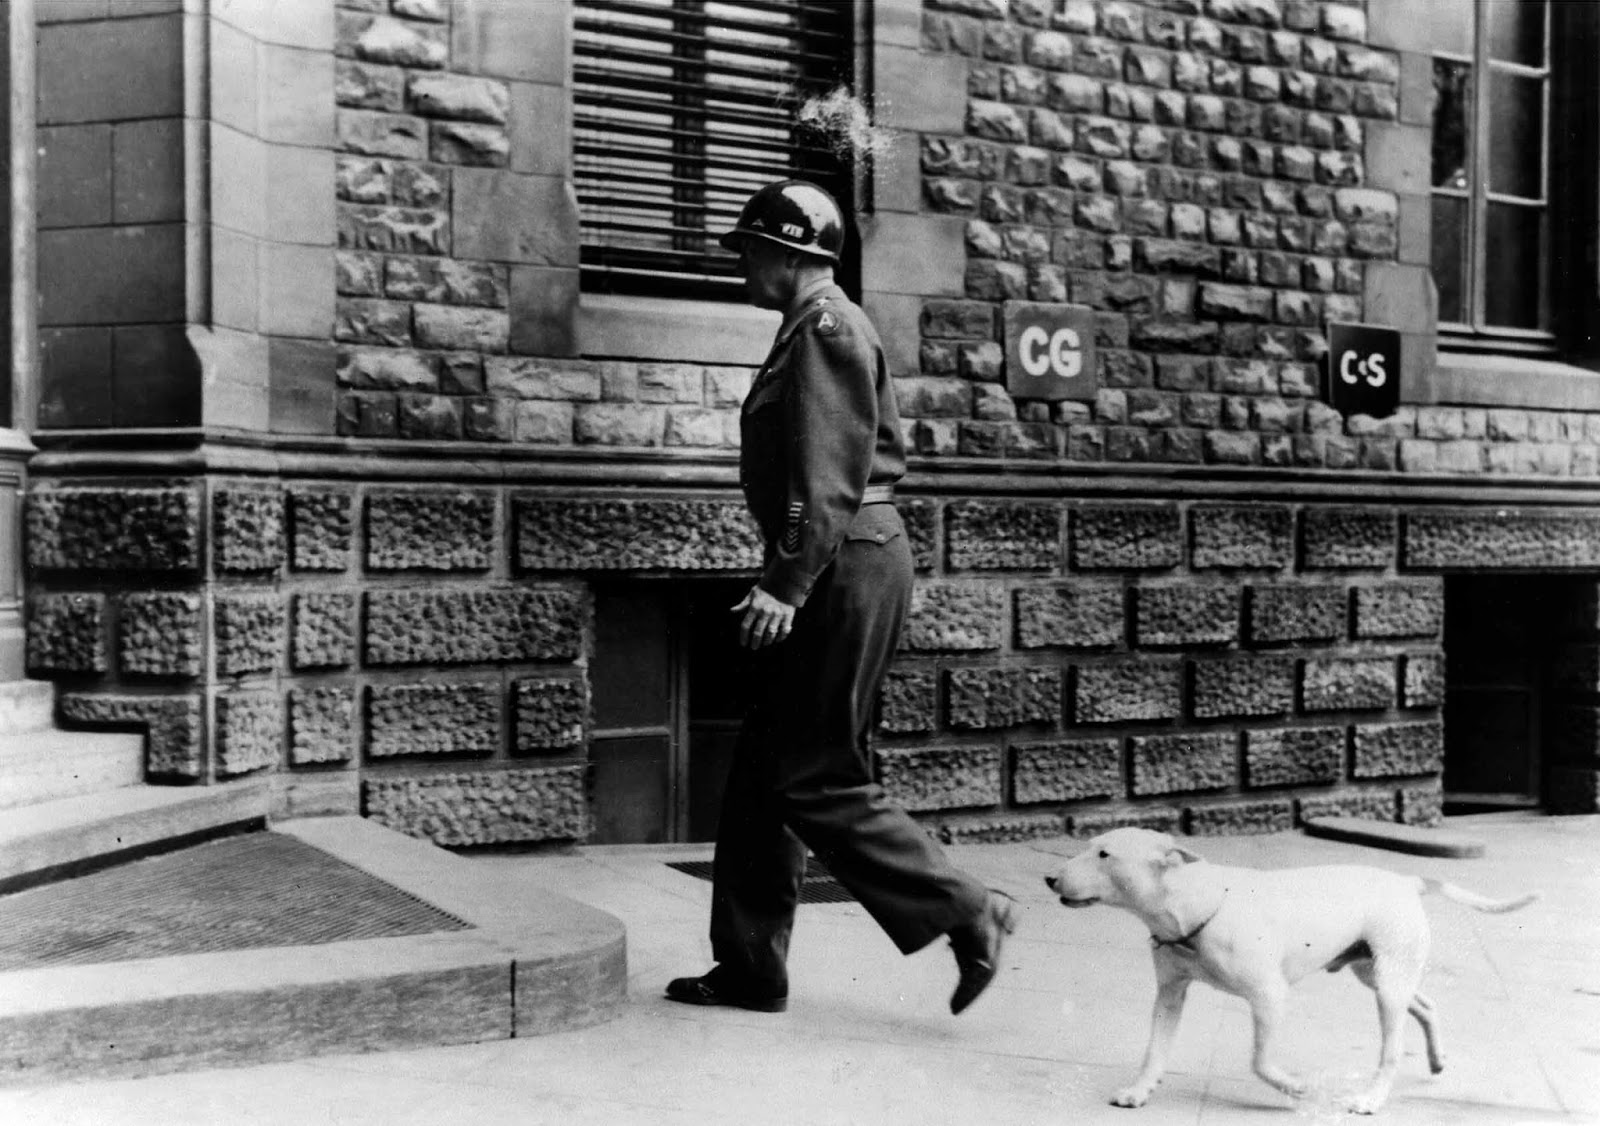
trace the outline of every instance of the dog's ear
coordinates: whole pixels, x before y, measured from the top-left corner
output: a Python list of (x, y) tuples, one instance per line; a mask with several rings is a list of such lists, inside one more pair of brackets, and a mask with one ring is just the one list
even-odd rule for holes
[(1164, 866), (1174, 868), (1186, 864), (1202, 862), (1203, 858), (1184, 846), (1173, 844), (1164, 856)]

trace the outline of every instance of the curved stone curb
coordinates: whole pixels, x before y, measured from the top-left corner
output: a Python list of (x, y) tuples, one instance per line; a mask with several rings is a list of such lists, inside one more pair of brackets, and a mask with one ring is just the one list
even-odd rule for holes
[(472, 929), (410, 936), (181, 956), (0, 974), (0, 1085), (40, 1084), (67, 1078), (130, 1076), (287, 1060), (315, 1055), (469, 1043), (584, 1027), (615, 1017), (626, 997), (626, 931), (616, 918), (551, 892), (509, 900), (491, 872), (455, 855), (353, 816), (286, 822), (274, 827), (470, 923)]

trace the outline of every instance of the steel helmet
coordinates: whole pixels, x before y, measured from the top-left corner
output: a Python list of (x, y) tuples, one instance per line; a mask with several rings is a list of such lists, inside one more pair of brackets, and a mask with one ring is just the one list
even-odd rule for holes
[(844, 222), (840, 207), (830, 194), (812, 182), (791, 179), (770, 184), (756, 191), (746, 203), (733, 230), (722, 235), (719, 241), (724, 248), (737, 252), (739, 240), (746, 238), (760, 238), (799, 251), (837, 262), (844, 243)]

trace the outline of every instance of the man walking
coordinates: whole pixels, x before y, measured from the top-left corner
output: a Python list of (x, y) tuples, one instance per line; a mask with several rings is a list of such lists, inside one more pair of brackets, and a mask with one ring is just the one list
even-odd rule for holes
[(880, 341), (864, 314), (833, 281), (844, 238), (843, 216), (832, 196), (813, 184), (791, 179), (764, 187), (751, 197), (723, 245), (738, 252), (751, 303), (784, 313), (774, 344), (745, 401), (741, 417), (741, 484), (766, 545), (764, 573), (733, 611), (742, 615), (739, 638), (757, 660), (755, 698), (744, 720), (726, 789), (716, 842), (710, 935), (716, 964), (707, 974), (670, 981), (666, 996), (678, 1002), (780, 1012), (788, 1005), (787, 954), (808, 845), (905, 954), (948, 934), (960, 974), (950, 1008), (959, 1014), (991, 983), (1005, 937), (1015, 926), (1014, 905), (952, 866), (937, 845), (872, 779), (866, 746), (874, 705), (910, 603), (913, 565), (905, 531), (891, 497), (906, 462), (894, 394)]

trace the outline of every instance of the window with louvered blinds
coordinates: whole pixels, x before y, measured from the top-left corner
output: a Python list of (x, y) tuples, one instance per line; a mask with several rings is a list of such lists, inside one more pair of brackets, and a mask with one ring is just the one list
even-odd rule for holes
[(574, 174), (581, 215), (583, 288), (592, 291), (735, 300), (743, 297), (735, 257), (716, 244), (753, 190), (774, 180), (798, 175), (825, 185), (844, 201), (849, 199), (847, 171), (830, 151), (800, 136), (796, 112), (806, 99), (852, 83), (852, 5), (841, 0), (576, 0), (574, 47)]

